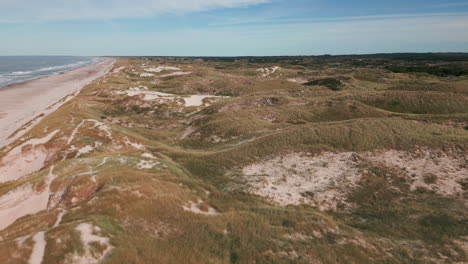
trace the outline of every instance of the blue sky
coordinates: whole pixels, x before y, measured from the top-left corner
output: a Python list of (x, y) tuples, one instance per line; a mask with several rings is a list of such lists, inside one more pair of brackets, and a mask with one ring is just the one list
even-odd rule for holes
[(395, 0), (391, 1), (367, 0), (178, 0), (78, 0), (71, 1), (51, 0), (0, 0), (0, 55), (109, 55), (220, 56), (348, 54), (391, 52), (468, 52), (468, 1), (446, 0)]

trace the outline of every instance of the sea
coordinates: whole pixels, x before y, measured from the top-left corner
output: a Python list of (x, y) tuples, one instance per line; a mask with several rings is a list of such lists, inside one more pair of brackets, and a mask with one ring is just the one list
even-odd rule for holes
[(0, 88), (11, 84), (18, 83), (43, 77), (62, 73), (74, 69), (96, 63), (103, 60), (99, 58), (89, 57), (59, 56), (0, 56)]

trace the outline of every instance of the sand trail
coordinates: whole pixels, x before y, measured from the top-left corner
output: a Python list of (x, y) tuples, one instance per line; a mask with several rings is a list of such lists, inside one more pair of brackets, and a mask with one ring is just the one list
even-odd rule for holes
[(34, 243), (33, 250), (31, 255), (29, 261), (30, 264), (41, 264), (43, 259), (46, 245), (45, 236), (45, 232), (39, 232), (33, 237)]

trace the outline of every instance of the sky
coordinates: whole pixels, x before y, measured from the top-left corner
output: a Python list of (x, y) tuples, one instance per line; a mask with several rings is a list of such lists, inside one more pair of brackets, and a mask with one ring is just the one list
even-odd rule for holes
[(71, 1), (57, 0), (0, 0), (0, 55), (71, 55), (96, 56), (257, 56), (387, 53), (394, 52), (468, 52), (468, 1), (452, 0), (262, 0), (75, 0)]

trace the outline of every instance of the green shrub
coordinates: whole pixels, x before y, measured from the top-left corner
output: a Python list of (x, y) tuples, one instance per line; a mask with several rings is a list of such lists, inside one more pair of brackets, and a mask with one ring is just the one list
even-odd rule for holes
[(315, 85), (322, 86), (326, 87), (331, 90), (336, 91), (342, 90), (344, 86), (343, 83), (335, 78), (323, 78), (325, 79), (320, 79), (308, 82), (303, 85), (309, 86), (313, 86)]

